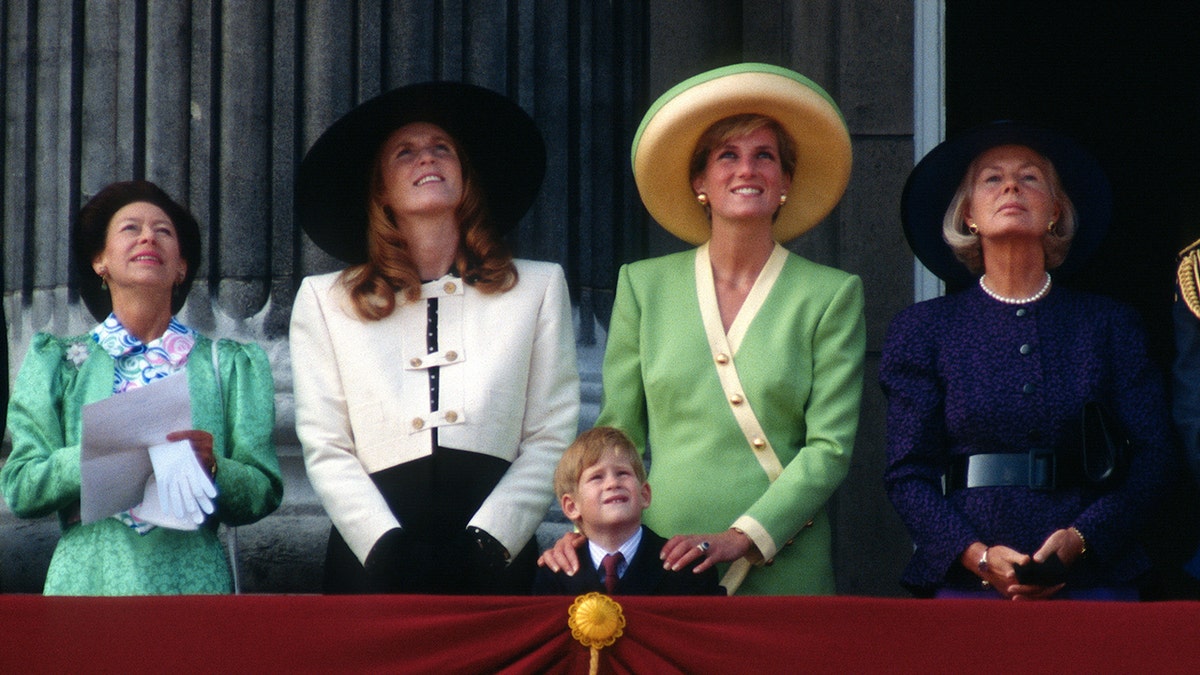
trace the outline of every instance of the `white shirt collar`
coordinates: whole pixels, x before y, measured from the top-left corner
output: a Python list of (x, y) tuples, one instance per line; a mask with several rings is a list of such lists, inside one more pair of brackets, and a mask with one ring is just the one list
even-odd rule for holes
[[(623, 559), (619, 565), (617, 571), (618, 577), (622, 577), (627, 569), (633, 557), (638, 551), (643, 534), (643, 528), (639, 526), (635, 533), (616, 550), (623, 555)], [(606, 555), (615, 552), (606, 550), (589, 539), (588, 546), (594, 569), (599, 570), (603, 559)]]

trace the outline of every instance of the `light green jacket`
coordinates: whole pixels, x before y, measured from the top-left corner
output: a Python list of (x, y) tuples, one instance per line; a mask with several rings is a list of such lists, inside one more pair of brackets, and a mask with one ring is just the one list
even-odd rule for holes
[(766, 538), (756, 543), (773, 564), (753, 568), (738, 594), (829, 594), (835, 591), (831, 559), (830, 526), (824, 506), (847, 473), (859, 417), (865, 343), (862, 284), (858, 277), (789, 254), (783, 269), (749, 327), (734, 360), (746, 396), (785, 470), (773, 484), (754, 456), (724, 396), (704, 330), (697, 297), (693, 250), (627, 265), (620, 272), (603, 367), (603, 405), (597, 424), (623, 428), (644, 451), (649, 445), (652, 500), (643, 522), (664, 536), (725, 531), (737, 521), (755, 523)]

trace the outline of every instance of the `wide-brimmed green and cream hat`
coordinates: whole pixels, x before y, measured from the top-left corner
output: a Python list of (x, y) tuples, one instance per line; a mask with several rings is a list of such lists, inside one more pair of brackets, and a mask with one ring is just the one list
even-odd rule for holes
[(808, 78), (789, 69), (762, 63), (743, 63), (711, 70), (683, 81), (663, 94), (647, 111), (633, 140), (631, 156), (635, 181), (644, 204), (651, 216), (673, 235), (698, 246), (711, 237), (709, 217), (695, 198), (689, 177), (689, 162), (701, 136), (711, 125), (727, 117), (743, 114), (759, 114), (776, 120), (796, 144), (797, 162), (786, 206), (782, 207), (773, 227), (773, 238), (784, 243), (817, 225), (838, 203), (848, 184), (852, 160), (850, 134), (840, 111), (828, 93)]

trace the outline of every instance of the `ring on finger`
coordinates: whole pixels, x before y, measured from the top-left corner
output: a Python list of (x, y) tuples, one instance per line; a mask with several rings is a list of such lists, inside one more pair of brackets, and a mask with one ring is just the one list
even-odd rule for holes
[(702, 553), (706, 553), (710, 547), (710, 543), (707, 541), (703, 541), (696, 546)]

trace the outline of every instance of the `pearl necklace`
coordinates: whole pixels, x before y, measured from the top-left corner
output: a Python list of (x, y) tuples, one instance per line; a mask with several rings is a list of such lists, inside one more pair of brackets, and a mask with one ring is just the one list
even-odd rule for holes
[(1042, 287), (1034, 295), (1024, 298), (1014, 298), (1000, 295), (989, 288), (985, 283), (986, 273), (979, 278), (979, 286), (987, 295), (1000, 302), (1007, 304), (1025, 304), (1034, 302), (1043, 298), (1049, 291), (1051, 287), (1051, 276), (1047, 272), (1045, 281)]

